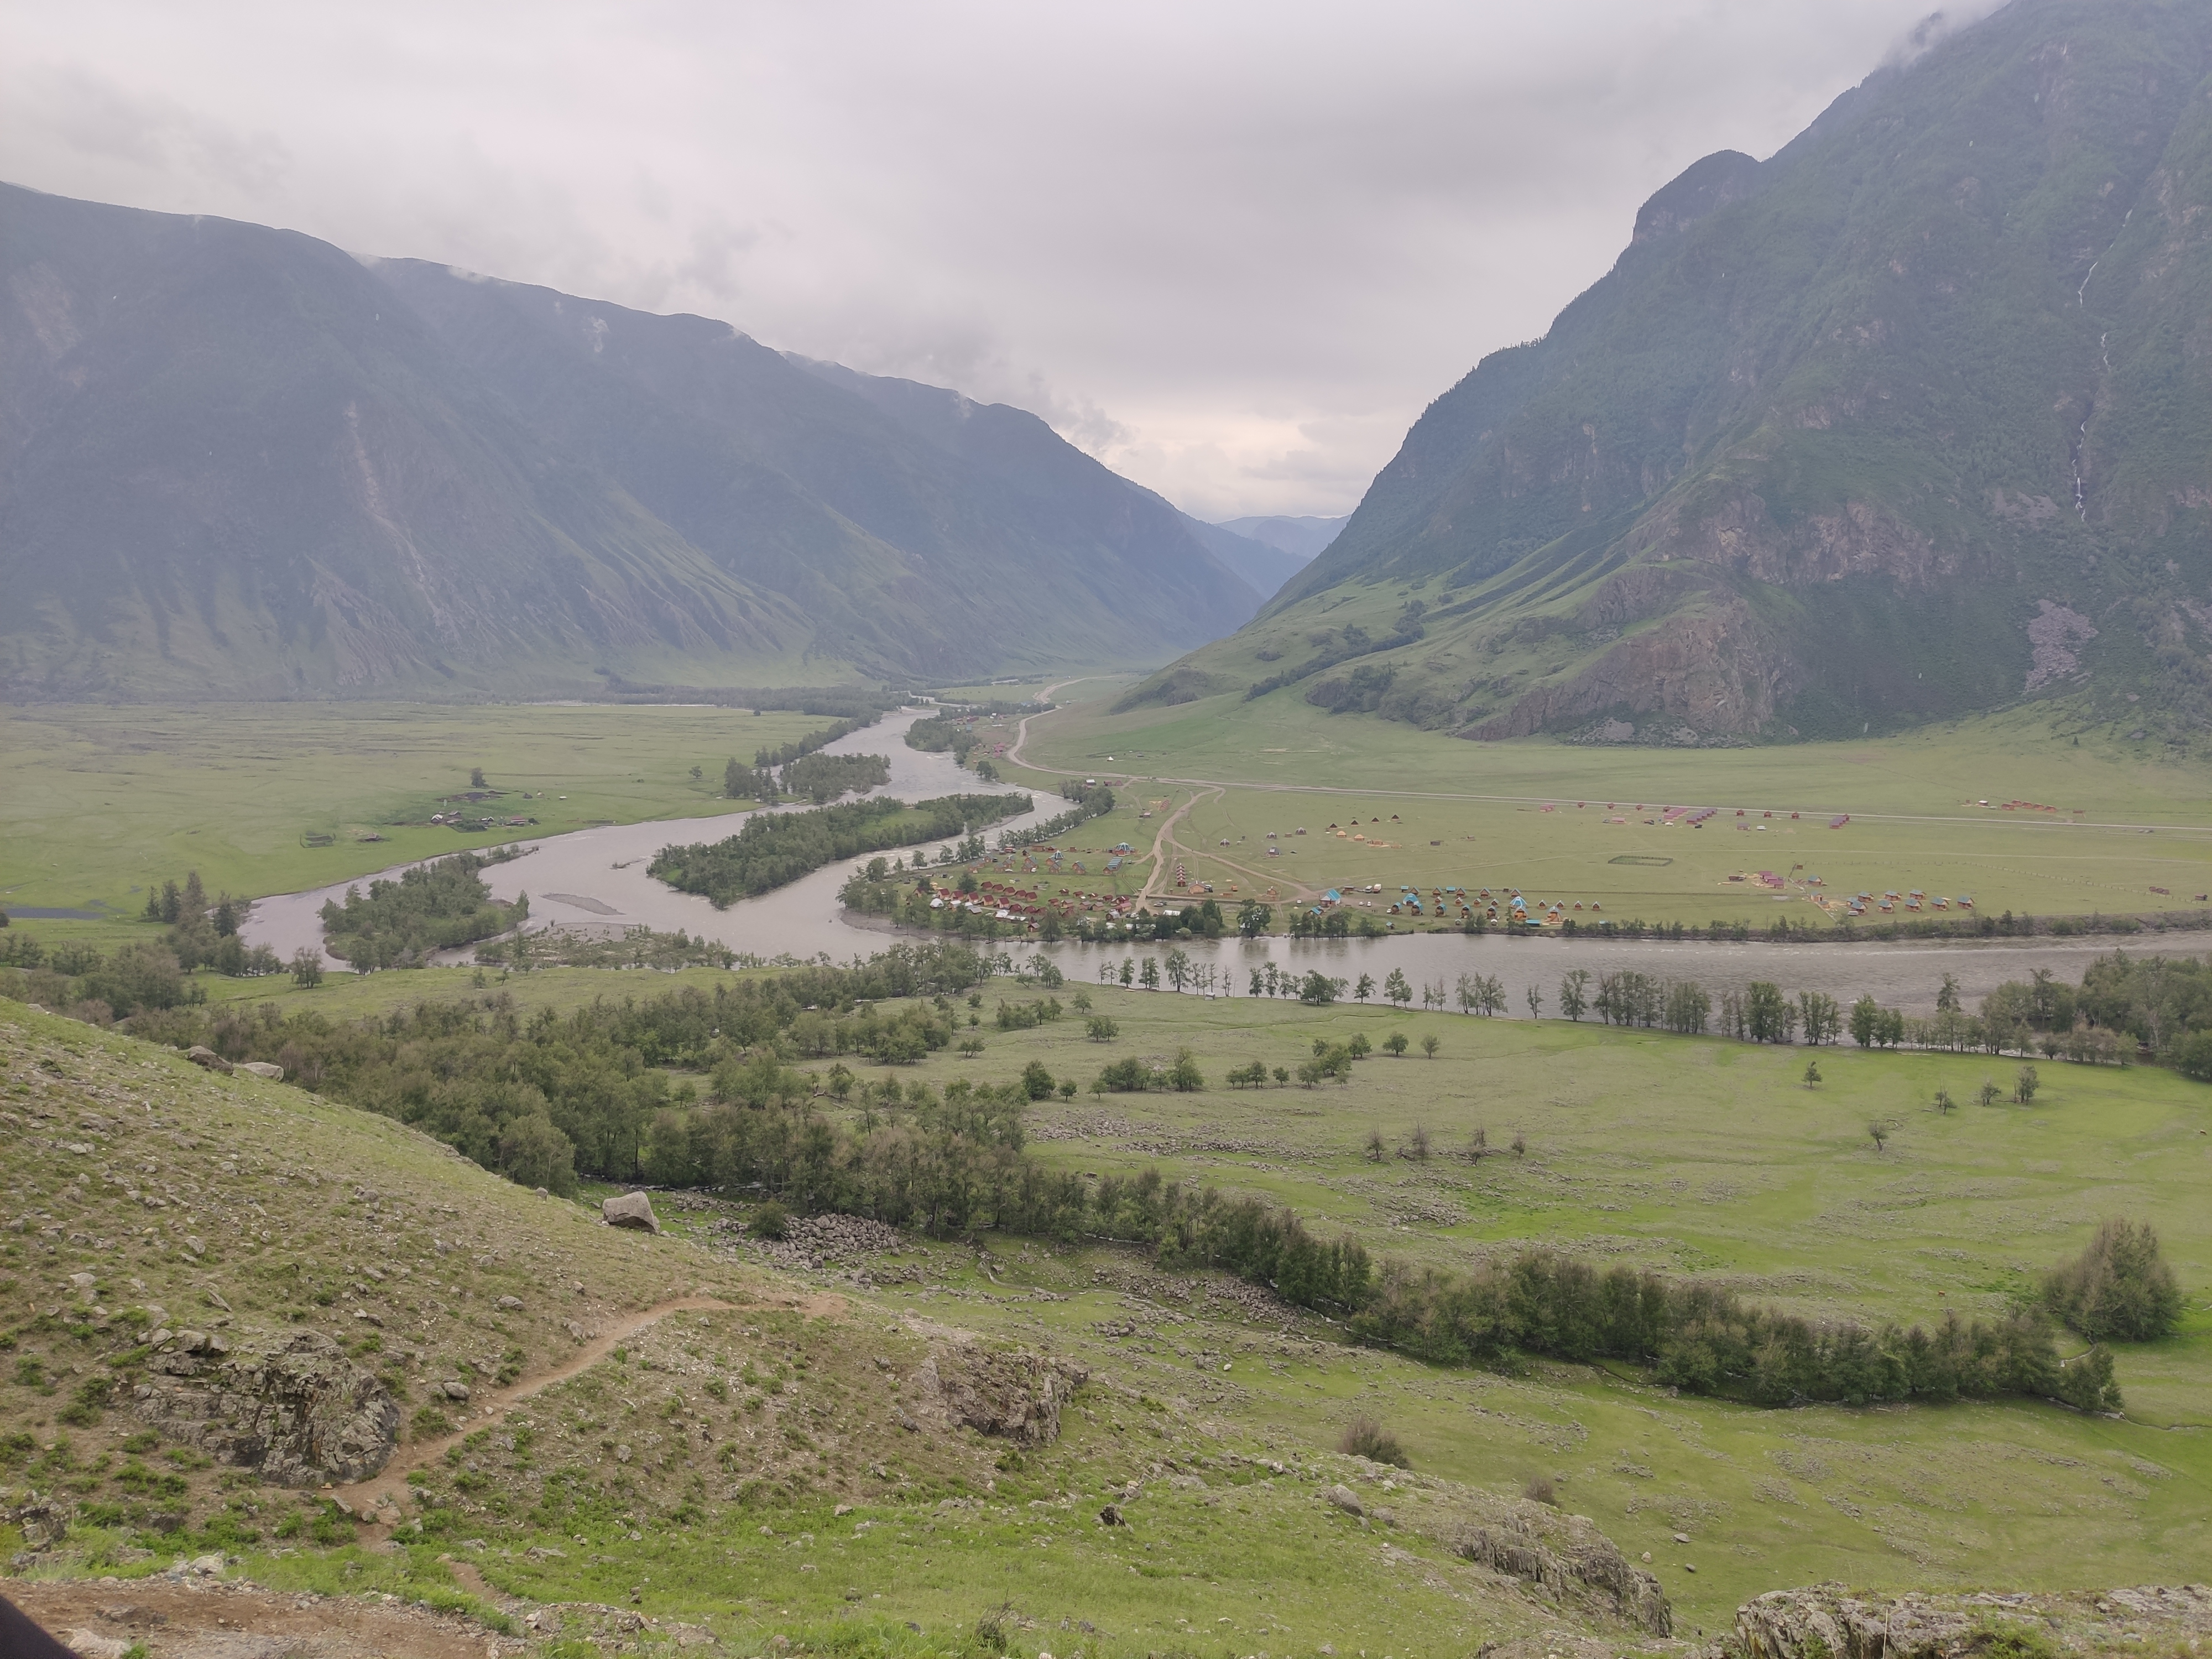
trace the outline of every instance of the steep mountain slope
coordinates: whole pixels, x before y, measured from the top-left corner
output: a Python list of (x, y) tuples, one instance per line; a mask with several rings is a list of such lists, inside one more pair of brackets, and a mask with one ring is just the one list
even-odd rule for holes
[(1195, 548), (1166, 504), (1090, 459), (1035, 417), (1004, 406), (979, 406), (955, 392), (793, 361), (710, 319), (655, 316), (412, 260), (378, 260), (376, 272), (438, 331), (456, 356), (556, 441), (594, 459), (727, 572), (789, 596), (816, 625), (820, 647), (890, 676), (956, 674), (989, 664), (1064, 659), (1068, 654), (1143, 655), (1220, 635), (1249, 617), (1261, 599)]
[(1251, 616), (1265, 596), (1212, 558), (1170, 505), (1089, 459), (1033, 417), (929, 388), (799, 366), (717, 321), (649, 315), (411, 261), (359, 260), (314, 239), (230, 222), (143, 213), (0, 188), (0, 682), (18, 695), (369, 693), (436, 688), (537, 691), (586, 685), (596, 670), (647, 681), (758, 684), (958, 675), (1048, 659), (1152, 658), (1220, 635)]
[(2178, 738), (2212, 717), (2212, 6), (2201, 0), (2021, 0), (1869, 79), (1772, 159), (1708, 156), (1650, 201), (1620, 260), (1535, 343), (1495, 353), (1427, 410), (1336, 541), (1238, 637), (1198, 653), (1136, 694), (1166, 700), (1276, 684), (1329, 708), (1359, 708), (1483, 738), (1550, 729), (1616, 740), (1684, 742), (1855, 732), (2033, 695), (2069, 695), (2096, 713)]
[(259, 694), (483, 681), (487, 671), (580, 678), (598, 662), (729, 655), (767, 668), (795, 659), (807, 630), (790, 605), (724, 574), (592, 465), (553, 450), (453, 362), (434, 335), (345, 254), (313, 239), (246, 224), (111, 209), (0, 186), (0, 681), (18, 690), (58, 694), (216, 690)]

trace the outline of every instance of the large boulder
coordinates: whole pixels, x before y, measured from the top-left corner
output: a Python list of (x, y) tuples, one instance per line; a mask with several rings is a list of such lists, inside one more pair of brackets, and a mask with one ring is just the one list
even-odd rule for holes
[(643, 1231), (657, 1234), (662, 1231), (647, 1194), (640, 1191), (606, 1199), (602, 1204), (603, 1216), (607, 1224), (617, 1227)]
[(237, 1064), (237, 1070), (271, 1082), (282, 1082), (285, 1074), (283, 1066), (273, 1062), (259, 1061), (246, 1061)]
[(361, 1480), (381, 1470), (395, 1448), (402, 1413), (383, 1381), (350, 1360), (331, 1338), (313, 1332), (286, 1333), (233, 1345), (221, 1334), (156, 1331), (146, 1381), (136, 1389), (133, 1410), (167, 1438), (196, 1447), (217, 1462), (258, 1470), (265, 1482), (297, 1486)]
[(193, 1045), (185, 1051), (185, 1058), (204, 1068), (225, 1073), (234, 1071), (233, 1064), (215, 1051), (202, 1045)]

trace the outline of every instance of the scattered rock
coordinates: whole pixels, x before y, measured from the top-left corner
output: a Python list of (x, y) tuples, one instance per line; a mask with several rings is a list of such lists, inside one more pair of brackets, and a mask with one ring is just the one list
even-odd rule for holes
[(457, 1401), (465, 1401), (471, 1398), (471, 1391), (468, 1386), (458, 1380), (447, 1380), (437, 1385), (446, 1398)]
[(1326, 1490), (1322, 1495), (1324, 1500), (1340, 1510), (1356, 1516), (1364, 1515), (1364, 1507), (1358, 1495), (1340, 1483)]
[(88, 1659), (125, 1659), (133, 1644), (121, 1638), (106, 1637), (88, 1629), (76, 1629), (64, 1633), (60, 1639), (68, 1650)]
[(211, 1049), (201, 1045), (195, 1045), (186, 1050), (185, 1058), (204, 1068), (224, 1073), (230, 1073), (234, 1069), (233, 1064)]
[(1680, 1532), (1677, 1532), (1671, 1535), (1674, 1543), (1686, 1545), (1691, 1542), (1690, 1535)]
[(1110, 1528), (1126, 1525), (1126, 1521), (1118, 1505), (1109, 1502), (1098, 1512), (1098, 1519), (1103, 1525)]
[(274, 1063), (264, 1061), (249, 1061), (239, 1063), (235, 1069), (272, 1082), (283, 1082), (284, 1075), (283, 1067)]
[(495, 1307), (504, 1311), (518, 1311), (523, 1309), (524, 1304), (521, 1299), (510, 1294), (498, 1297)]
[(88, 1299), (93, 1296), (97, 1282), (94, 1275), (86, 1272), (79, 1272), (70, 1275), (70, 1282), (81, 1298)]
[(641, 1191), (609, 1198), (602, 1202), (603, 1217), (606, 1224), (612, 1226), (659, 1233), (661, 1229), (647, 1195)]
[(135, 1413), (169, 1438), (196, 1447), (219, 1462), (259, 1470), (264, 1481), (295, 1486), (359, 1480), (377, 1473), (388, 1460), (396, 1443), (401, 1411), (386, 1385), (374, 1374), (351, 1362), (331, 1338), (311, 1331), (289, 1333), (252, 1341), (234, 1355), (222, 1334), (185, 1330), (148, 1361), (148, 1379), (136, 1389)]

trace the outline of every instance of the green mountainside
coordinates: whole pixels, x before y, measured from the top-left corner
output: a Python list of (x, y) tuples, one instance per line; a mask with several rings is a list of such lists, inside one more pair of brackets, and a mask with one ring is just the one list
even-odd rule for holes
[(1725, 151), (1698, 162), (1647, 203), (1615, 267), (1565, 310), (1545, 338), (1492, 354), (1426, 410), (1337, 539), (1243, 631), (1164, 670), (1131, 702), (1271, 692), (1486, 739), (1550, 730), (1599, 740), (1682, 743), (1845, 735), (2039, 696), (2073, 697), (2086, 715), (2179, 740), (2212, 718), (2212, 7), (2201, 0), (2020, 0), (1867, 79), (1768, 161)]
[(1250, 616), (1264, 596), (1207, 554), (1171, 507), (1086, 458), (1028, 415), (969, 404), (977, 441), (947, 444), (715, 321), (647, 314), (408, 261), (362, 261), (314, 239), (247, 224), (102, 206), (0, 187), (0, 685), (18, 696), (576, 690), (603, 672), (637, 681), (757, 684), (956, 677), (1048, 660), (1152, 659), (1221, 635)]

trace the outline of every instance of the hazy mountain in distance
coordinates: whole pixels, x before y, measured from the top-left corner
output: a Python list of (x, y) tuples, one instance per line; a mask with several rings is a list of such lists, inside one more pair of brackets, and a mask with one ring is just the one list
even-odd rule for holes
[(1278, 515), (1240, 518), (1221, 522), (1220, 527), (1238, 535), (1263, 543), (1297, 559), (1302, 566), (1326, 550), (1349, 520), (1348, 515), (1334, 517)]
[(313, 238), (224, 220), (146, 213), (0, 187), (0, 686), (14, 696), (313, 695), (582, 690), (600, 672), (641, 680), (757, 684), (964, 677), (1027, 664), (1152, 658), (1233, 630), (1266, 596), (1212, 557), (1170, 506), (1066, 444), (1035, 417), (927, 387), (814, 372), (709, 319), (658, 316), (415, 261), (356, 258)]
[(1237, 636), (1200, 650), (1133, 693), (1133, 700), (1286, 695), (1481, 738), (1550, 731), (1603, 741), (1711, 742), (1855, 734), (2033, 696), (2057, 696), (2121, 734), (2197, 743), (2212, 726), (2212, 0), (2019, 0), (1868, 77), (1767, 161), (1727, 151), (1698, 162), (1648, 202), (1619, 261), (1535, 342), (1493, 353), (1428, 408), (1334, 542)]
[(1309, 562), (1309, 558), (1224, 527), (1184, 516), (1189, 532), (1222, 562), (1261, 593), (1263, 599), (1269, 599)]

